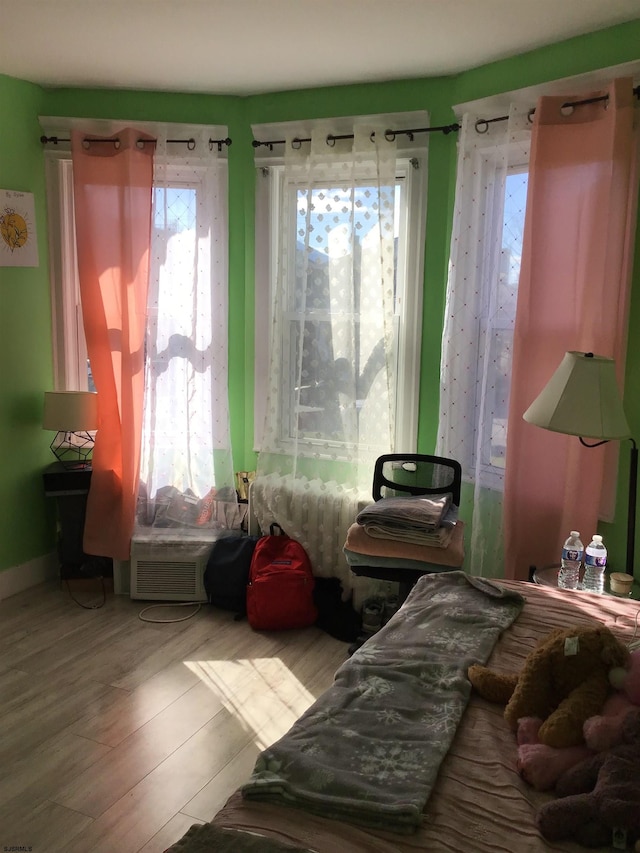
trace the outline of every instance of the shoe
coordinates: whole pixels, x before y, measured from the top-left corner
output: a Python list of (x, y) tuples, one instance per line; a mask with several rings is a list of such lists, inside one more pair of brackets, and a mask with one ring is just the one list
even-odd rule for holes
[(372, 598), (365, 601), (362, 608), (362, 633), (370, 635), (375, 633), (382, 627), (383, 611), (383, 602), (377, 598)]

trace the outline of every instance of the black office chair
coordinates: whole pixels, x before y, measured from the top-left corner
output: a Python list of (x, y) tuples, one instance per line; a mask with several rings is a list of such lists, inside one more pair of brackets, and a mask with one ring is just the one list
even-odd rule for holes
[[(458, 520), (453, 528), (450, 540), (446, 547), (440, 547), (411, 544), (393, 539), (374, 538), (366, 533), (364, 526), (355, 522), (348, 530), (344, 553), (351, 570), (355, 575), (395, 582), (400, 585), (400, 600), (404, 599), (420, 576), (427, 573), (456, 570), (461, 568), (464, 560), (464, 524)], [(399, 453), (380, 456), (375, 463), (372, 493), (375, 502), (388, 497), (450, 494), (452, 505), (460, 506), (462, 473), (460, 464), (455, 460), (432, 455)]]

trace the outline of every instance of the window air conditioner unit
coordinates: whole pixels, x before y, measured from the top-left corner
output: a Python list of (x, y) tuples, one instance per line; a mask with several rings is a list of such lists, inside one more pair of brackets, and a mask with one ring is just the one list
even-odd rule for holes
[(203, 577), (209, 553), (212, 546), (214, 537), (209, 541), (188, 541), (182, 542), (155, 540), (157, 541), (139, 540), (132, 539), (130, 563), (130, 595), (132, 599), (206, 602), (208, 598), (204, 589)]

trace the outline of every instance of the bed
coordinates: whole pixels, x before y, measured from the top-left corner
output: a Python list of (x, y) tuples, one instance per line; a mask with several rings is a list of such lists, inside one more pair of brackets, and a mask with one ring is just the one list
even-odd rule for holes
[[(516, 738), (503, 719), (502, 708), (479, 698), (454, 679), (457, 698), (452, 704), (448, 696), (448, 736), (436, 739), (447, 747), (426, 762), (409, 763), (406, 775), (420, 793), (399, 818), (395, 812), (385, 811), (385, 789), (394, 787), (386, 774), (372, 764), (377, 791), (364, 793), (362, 800), (372, 799), (371, 807), (351, 816), (348, 808), (330, 808), (331, 817), (325, 817), (307, 789), (297, 798), (277, 774), (287, 747), (297, 749), (316, 732), (322, 740), (317, 721), (340, 699), (334, 684), (275, 746), (245, 786), (234, 793), (210, 824), (195, 828), (171, 849), (172, 853), (246, 851), (310, 850), (319, 853), (419, 853), (429, 851), (469, 851), (476, 853), (533, 853), (551, 850), (578, 851), (585, 849), (571, 842), (551, 844), (540, 837), (533, 818), (538, 807), (552, 796), (532, 790), (516, 773)], [(339, 668), (335, 682), (353, 683), (355, 667), (373, 661), (372, 645), (384, 650), (390, 672), (400, 646), (396, 639), (414, 638), (406, 657), (418, 657), (425, 635), (417, 633), (431, 624), (436, 636), (450, 630), (447, 622), (436, 621), (457, 612), (459, 622), (470, 621), (467, 601), (450, 604), (444, 593), (451, 583), (466, 595), (467, 585), (489, 596), (491, 615), (484, 623), (471, 656), (501, 670), (517, 670), (537, 641), (555, 628), (602, 622), (627, 643), (633, 638), (639, 602), (605, 595), (566, 591), (523, 582), (470, 580), (461, 571), (422, 577), (407, 601), (387, 625), (354, 655), (355, 663)], [(406, 754), (422, 751), (423, 743), (412, 741), (407, 729), (389, 725), (389, 743), (409, 745)], [(458, 668), (466, 672), (469, 641), (456, 633)], [(382, 709), (385, 701), (371, 694), (371, 706)], [(426, 643), (424, 657), (432, 656), (437, 643)], [(340, 750), (350, 750), (349, 737), (340, 741)], [(301, 776), (313, 774), (312, 765), (302, 766)]]

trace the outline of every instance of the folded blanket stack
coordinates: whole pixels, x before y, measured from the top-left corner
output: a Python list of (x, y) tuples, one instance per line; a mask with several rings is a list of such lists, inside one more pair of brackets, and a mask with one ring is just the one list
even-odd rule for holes
[(355, 521), (363, 527), (366, 534), (377, 539), (386, 539), (411, 544), (440, 548), (447, 548), (451, 542), (458, 515), (458, 507), (451, 503), (450, 494), (384, 498), (361, 510)]

